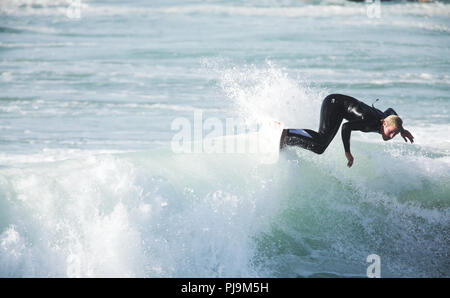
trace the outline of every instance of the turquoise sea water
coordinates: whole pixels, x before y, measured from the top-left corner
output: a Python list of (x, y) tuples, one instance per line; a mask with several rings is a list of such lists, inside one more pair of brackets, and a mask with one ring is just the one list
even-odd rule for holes
[[(366, 276), (368, 254), (380, 255), (382, 277), (450, 277), (450, 225), (450, 113), (450, 3), (382, 2), (376, 15), (371, 4), (335, 0), (311, 1), (128, 1), (4, 0), (0, 4), (0, 277), (85, 277), (286, 277), (309, 276)], [(194, 124), (194, 112), (201, 112), (204, 119), (217, 119), (225, 125), (227, 118), (253, 120), (267, 117), (282, 120), (289, 127), (317, 129), (321, 100), (329, 93), (345, 93), (383, 110), (393, 106), (415, 138), (415, 144), (405, 143), (400, 137), (385, 143), (378, 134), (352, 133), (353, 168), (348, 169), (339, 134), (322, 156), (293, 147), (282, 153), (277, 164), (261, 164), (257, 154), (177, 154), (170, 144), (177, 131), (171, 128), (175, 119), (186, 119)]]

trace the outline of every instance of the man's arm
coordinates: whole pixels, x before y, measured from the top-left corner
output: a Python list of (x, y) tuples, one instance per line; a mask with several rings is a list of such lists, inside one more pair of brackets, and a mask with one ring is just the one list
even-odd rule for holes
[(408, 130), (404, 129), (400, 132), (400, 133), (403, 138), (405, 141), (406, 143), (408, 138), (412, 144), (414, 142), (414, 138), (410, 132)]
[(394, 115), (398, 116), (398, 115), (395, 111), (394, 109), (390, 108), (388, 108), (385, 112), (384, 110), (384, 114), (387, 116)]
[(350, 153), (350, 141), (351, 131), (354, 130), (363, 130), (364, 128), (367, 124), (367, 122), (363, 120), (358, 120), (356, 121), (352, 121), (344, 123), (341, 130), (342, 139), (345, 151), (346, 152)]
[(351, 167), (354, 159), (350, 151), (350, 141), (351, 131), (354, 130), (362, 130), (365, 126), (367, 124), (366, 121), (360, 120), (356, 120), (358, 121), (353, 121), (347, 122), (342, 125), (341, 132), (346, 158), (347, 158), (348, 162), (347, 167)]

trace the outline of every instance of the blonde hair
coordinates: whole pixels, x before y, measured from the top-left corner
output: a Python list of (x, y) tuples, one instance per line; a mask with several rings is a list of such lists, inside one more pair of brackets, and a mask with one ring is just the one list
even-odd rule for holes
[(400, 132), (403, 131), (403, 122), (401, 118), (399, 116), (395, 115), (391, 115), (383, 119), (387, 126), (393, 126), (397, 128)]

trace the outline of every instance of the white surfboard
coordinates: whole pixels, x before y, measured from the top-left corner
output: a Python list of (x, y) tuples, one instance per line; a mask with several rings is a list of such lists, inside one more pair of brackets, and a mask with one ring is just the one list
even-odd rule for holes
[(279, 158), (280, 146), (280, 139), (285, 125), (280, 121), (269, 119), (258, 122), (258, 129), (252, 132), (242, 134), (221, 136), (217, 137), (206, 137), (200, 141), (190, 142), (182, 145), (185, 150), (179, 153), (215, 153), (238, 154), (248, 154), (255, 158), (260, 162), (266, 164), (272, 164), (277, 162)]
[(261, 127), (258, 132), (259, 154), (261, 154), (261, 162), (269, 164), (277, 162), (279, 158), (280, 146), (280, 140), (284, 127), (284, 123), (280, 121), (274, 120), (268, 120), (261, 123)]

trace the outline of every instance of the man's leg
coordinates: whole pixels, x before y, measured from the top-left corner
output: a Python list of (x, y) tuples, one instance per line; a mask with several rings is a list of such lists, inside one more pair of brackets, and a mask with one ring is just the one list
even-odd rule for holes
[[(319, 132), (316, 132), (309, 129), (284, 129), (280, 143), (280, 147), (284, 147), (284, 145), (297, 146), (314, 152), (318, 154), (322, 154), (331, 142), (339, 129), (343, 119), (343, 107), (342, 102), (337, 95), (329, 95), (324, 100), (321, 107), (321, 111), (319, 128)], [(283, 140), (283, 135), (285, 136)]]

